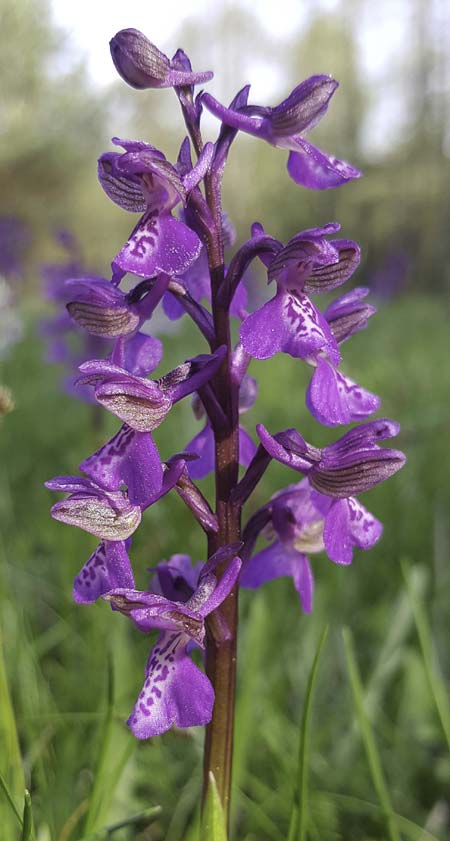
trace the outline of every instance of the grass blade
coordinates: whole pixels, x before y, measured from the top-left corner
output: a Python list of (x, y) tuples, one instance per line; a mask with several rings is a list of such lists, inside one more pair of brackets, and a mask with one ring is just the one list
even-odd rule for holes
[[(340, 803), (350, 811), (361, 814), (377, 814), (381, 816), (383, 812), (379, 805), (355, 797), (329, 792), (320, 792), (325, 796)], [(413, 841), (441, 841), (436, 836), (404, 816), (393, 813), (398, 825), (406, 837)]]
[(227, 834), (224, 814), (214, 775), (211, 771), (209, 774), (209, 780), (201, 824), (200, 841), (227, 841)]
[(295, 793), (288, 838), (288, 841), (305, 841), (307, 831), (308, 809), (308, 778), (309, 764), (308, 759), (309, 737), (309, 726), (312, 708), (312, 703), (319, 665), (328, 634), (328, 625), (322, 632), (316, 652), (308, 681), (300, 729), (300, 738), (297, 788)]
[(111, 656), (108, 657), (107, 680), (107, 707), (100, 739), (100, 745), (98, 758), (95, 775), (94, 782), (84, 825), (84, 833), (88, 835), (93, 832), (99, 819), (99, 815), (103, 793), (106, 786), (106, 779), (108, 768), (108, 755), (113, 733), (114, 721), (114, 674)]
[(372, 729), (366, 710), (364, 702), (364, 692), (354, 651), (353, 639), (350, 631), (347, 627), (343, 632), (344, 647), (347, 666), (356, 713), (374, 787), (379, 799), (382, 811), (385, 817), (386, 831), (389, 841), (400, 841), (400, 837), (390, 798), (389, 791), (384, 775), (376, 743)]
[(161, 812), (161, 806), (154, 806), (122, 820), (103, 829), (82, 837), (79, 841), (105, 841), (116, 832), (124, 828), (133, 826), (146, 829), (150, 824), (153, 818), (158, 816)]
[(418, 595), (413, 582), (412, 573), (404, 562), (402, 564), (402, 570), (413, 615), (423, 661), (427, 681), (438, 715), (447, 745), (450, 751), (450, 705), (446, 687), (440, 671), (433, 643), (431, 631), (424, 606)]
[(16, 817), (22, 827), (22, 818), (15, 804), (12, 796), (7, 785), (6, 781), (0, 771), (0, 787), (3, 791), (12, 811)]
[[(264, 643), (268, 622), (268, 613), (263, 593), (258, 593), (251, 604), (245, 627), (245, 634), (242, 655), (242, 661), (246, 663), (245, 680), (239, 688), (236, 704), (234, 749), (233, 755), (232, 803), (236, 804), (245, 785), (245, 780), (248, 755), (253, 743), (257, 726), (254, 714), (254, 700), (260, 690), (260, 683), (263, 671), (262, 665), (266, 654), (266, 648)], [(236, 808), (232, 809), (232, 827), (235, 822), (237, 815)]]
[(31, 797), (29, 792), (26, 789), (24, 795), (24, 800), (23, 819), (21, 841), (32, 841), (33, 835), (33, 824), (31, 802)]
[(8, 782), (15, 796), (19, 797), (25, 788), (25, 782), (17, 731), (16, 721), (10, 695), (3, 653), (2, 633), (0, 629), (0, 721), (1, 751), (2, 757), (8, 761), (8, 769), (2, 768), (3, 773), (8, 775)]

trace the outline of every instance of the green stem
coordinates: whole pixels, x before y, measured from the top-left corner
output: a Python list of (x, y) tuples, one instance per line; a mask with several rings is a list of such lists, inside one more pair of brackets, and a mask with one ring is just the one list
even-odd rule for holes
[[(208, 244), (208, 251), (211, 279), (213, 316), (215, 332), (215, 348), (225, 344), (227, 348), (227, 355), (213, 383), (216, 396), (221, 405), (227, 420), (226, 426), (217, 427), (213, 425), (215, 441), (216, 464), (215, 468), (216, 512), (219, 527), (217, 533), (209, 537), (208, 548), (209, 555), (222, 546), (240, 540), (240, 506), (233, 503), (231, 497), (238, 480), (238, 390), (233, 382), (231, 371), (231, 340), (228, 308), (223, 308), (218, 300), (218, 291), (224, 279), (224, 265), (221, 221), (220, 188), (209, 175), (205, 177), (205, 192), (215, 223)], [(212, 719), (206, 730), (204, 762), (204, 781), (203, 800), (205, 801), (211, 773), (213, 774), (228, 827), (229, 822), (235, 699), (237, 630), (238, 616), (238, 590), (236, 585), (219, 609), (229, 631), (227, 639), (214, 634), (214, 614), (209, 618), (206, 648), (206, 672), (215, 690), (215, 701)], [(218, 575), (223, 572), (219, 566)]]

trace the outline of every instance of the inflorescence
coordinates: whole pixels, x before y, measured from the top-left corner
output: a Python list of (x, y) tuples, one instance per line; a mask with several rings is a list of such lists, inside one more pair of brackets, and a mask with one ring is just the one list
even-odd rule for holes
[[(57, 476), (46, 487), (67, 494), (52, 507), (52, 517), (98, 536), (100, 543), (74, 581), (74, 599), (86, 605), (102, 597), (144, 632), (161, 631), (147, 662), (144, 685), (127, 724), (138, 738), (149, 738), (174, 726), (187, 727), (210, 722), (215, 694), (209, 678), (188, 656), (193, 646), (205, 648), (211, 614), (215, 616), (214, 633), (225, 640), (230, 633), (221, 608), (238, 583), (251, 589), (280, 576), (291, 576), (305, 612), (312, 610), (313, 584), (310, 556), (323, 550), (334, 563), (351, 564), (354, 547), (369, 550), (381, 536), (382, 524), (362, 505), (357, 496), (393, 475), (404, 464), (404, 453), (379, 444), (398, 433), (398, 424), (388, 419), (365, 420), (379, 409), (380, 399), (345, 376), (340, 368), (342, 343), (366, 326), (375, 309), (367, 302), (368, 288), (357, 287), (336, 299), (321, 313), (314, 296), (335, 291), (353, 275), (361, 258), (357, 243), (339, 237), (339, 224), (334, 222), (300, 232), (285, 244), (267, 233), (259, 222), (252, 225), (250, 236), (224, 264), (224, 246), (233, 244), (234, 232), (221, 207), (221, 183), (228, 154), (238, 131), (246, 132), (288, 152), (288, 175), (300, 186), (319, 190), (337, 187), (360, 176), (360, 171), (314, 147), (304, 136), (325, 114), (338, 82), (325, 75), (311, 76), (275, 108), (248, 104), (249, 86), (241, 89), (227, 108), (203, 90), (195, 96), (194, 86), (211, 80), (212, 72), (195, 73), (185, 52), (178, 50), (171, 61), (140, 32), (130, 29), (119, 32), (110, 43), (113, 61), (122, 79), (137, 89), (173, 87), (179, 101), (188, 132), (174, 164), (148, 142), (112, 139), (120, 150), (103, 153), (98, 162), (98, 179), (107, 196), (124, 210), (141, 216), (113, 262), (111, 279), (77, 273), (57, 286), (71, 319), (90, 335), (108, 342), (109, 356), (82, 363), (77, 385), (91, 389), (94, 400), (118, 418), (122, 424), (113, 438), (80, 465), (83, 476)], [(312, 371), (305, 404), (316, 420), (328, 427), (358, 423), (322, 450), (308, 443), (296, 429), (272, 432), (258, 424), (258, 446), (240, 424), (240, 417), (257, 399), (257, 383), (247, 372), (252, 358), (265, 359), (281, 352), (305, 361)], [(145, 510), (173, 489), (179, 494), (209, 538), (209, 559), (194, 565), (184, 553), (156, 565), (148, 591), (137, 591), (129, 555), (132, 538)], [(169, 319), (189, 314), (206, 341), (209, 352), (190, 358), (156, 380), (150, 376), (161, 360), (162, 346), (145, 328), (161, 302)], [(180, 442), (179, 451), (161, 457), (151, 435), (178, 401), (190, 396), (203, 428), (190, 443)], [(226, 526), (231, 512), (239, 524), (241, 510), (273, 459), (302, 474), (300, 480), (278, 492), (250, 518), (232, 541)], [(256, 257), (264, 264), (274, 296), (249, 314), (243, 278)], [(200, 121), (204, 107), (221, 121), (217, 141), (203, 144)], [(215, 470), (218, 495), (215, 510), (195, 482)], [(232, 347), (229, 328), (230, 316), (240, 321), (239, 341)], [(254, 553), (260, 534), (269, 538), (268, 547)], [(134, 284), (125, 292), (120, 285), (127, 274)], [(238, 462), (247, 470), (238, 481)]]

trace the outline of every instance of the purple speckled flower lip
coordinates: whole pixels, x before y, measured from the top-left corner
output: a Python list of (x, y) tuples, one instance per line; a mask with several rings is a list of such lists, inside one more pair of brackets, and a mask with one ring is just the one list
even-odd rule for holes
[[(304, 136), (324, 117), (339, 83), (327, 75), (311, 75), (275, 107), (249, 104), (249, 85), (238, 91), (228, 108), (197, 86), (211, 80), (212, 72), (194, 72), (189, 57), (179, 48), (171, 60), (136, 29), (124, 29), (111, 40), (111, 55), (120, 76), (136, 90), (173, 88), (187, 129), (174, 162), (148, 141), (113, 138), (116, 150), (103, 153), (98, 160), (98, 179), (107, 198), (128, 214), (136, 214), (130, 235), (102, 275), (88, 273), (80, 263), (79, 250), (71, 235), (60, 240), (70, 259), (64, 267), (46, 267), (49, 294), (65, 309), (49, 331), (63, 353), (65, 330), (76, 329), (102, 349), (81, 360), (76, 387), (90, 392), (94, 400), (121, 422), (110, 439), (80, 463), (81, 476), (59, 476), (46, 483), (49, 489), (67, 495), (51, 507), (53, 519), (85, 529), (101, 541), (74, 579), (74, 601), (89, 605), (102, 598), (144, 633), (160, 631), (147, 662), (144, 684), (127, 724), (137, 738), (146, 739), (172, 728), (208, 724), (219, 738), (207, 738), (205, 767), (221, 773), (229, 759), (212, 755), (227, 733), (225, 754), (231, 743), (233, 697), (215, 705), (220, 669), (210, 665), (226, 661), (226, 676), (233, 676), (236, 666), (236, 589), (241, 585), (251, 590), (282, 576), (291, 577), (303, 612), (312, 612), (317, 555), (324, 553), (334, 564), (349, 565), (360, 550), (370, 550), (381, 538), (383, 527), (357, 497), (394, 475), (405, 463), (403, 452), (379, 444), (399, 433), (399, 424), (385, 418), (366, 421), (380, 408), (380, 398), (341, 369), (343, 345), (366, 327), (375, 311), (365, 287), (341, 290), (357, 271), (362, 256), (358, 244), (340, 233), (340, 223), (333, 221), (300, 231), (285, 243), (270, 234), (261, 222), (252, 222), (249, 237), (230, 254), (237, 236), (222, 206), (222, 179), (230, 151), (240, 131), (288, 152), (287, 172), (297, 184), (316, 191), (336, 187), (361, 177), (358, 169), (314, 147)], [(248, 371), (253, 360), (267, 360), (281, 352), (312, 371), (304, 403), (317, 422), (329, 428), (357, 423), (321, 449), (308, 442), (294, 427), (273, 433), (256, 420), (258, 384)], [(146, 590), (137, 589), (130, 543), (147, 509), (174, 490), (208, 538), (208, 561), (193, 564), (184, 550), (165, 561), (149, 556), (145, 568), (153, 575)], [(189, 315), (203, 345), (183, 349), (183, 361), (164, 374), (154, 373), (162, 358), (162, 342), (151, 334), (158, 312), (172, 321)], [(301, 480), (282, 488), (241, 523), (242, 510), (273, 460), (302, 474)], [(250, 288), (254, 260), (260, 261), (267, 277), (270, 299)], [(215, 142), (205, 142), (201, 132), (204, 108), (220, 121)], [(194, 416), (203, 426), (193, 434), (189, 413), (176, 405), (191, 396)], [(193, 645), (207, 652), (205, 671), (189, 657)], [(200, 482), (213, 472), (215, 503)], [(340, 292), (322, 311), (321, 294)], [(158, 428), (172, 422), (172, 435), (158, 438)], [(292, 410), (289, 394), (280, 409), (284, 419)]]
[(203, 648), (205, 636), (205, 618), (219, 606), (232, 590), (240, 571), (242, 561), (235, 555), (229, 562), (219, 582), (213, 572), (200, 573), (198, 584), (193, 586), (191, 568), (187, 567), (186, 556), (178, 556), (169, 566), (169, 584), (162, 568), (158, 568), (159, 585), (163, 591), (168, 587), (173, 591), (174, 573), (184, 581), (177, 588), (189, 594), (187, 599), (171, 599), (156, 592), (144, 592), (125, 587), (112, 589), (103, 596), (117, 610), (130, 617), (141, 631), (147, 632), (156, 628), (162, 631), (149, 656), (145, 672), (145, 681), (128, 722), (132, 731), (138, 738), (146, 739), (164, 732), (172, 726), (187, 727), (205, 724), (210, 720), (214, 698), (214, 692), (209, 680), (191, 660), (188, 654), (188, 647), (192, 642)]

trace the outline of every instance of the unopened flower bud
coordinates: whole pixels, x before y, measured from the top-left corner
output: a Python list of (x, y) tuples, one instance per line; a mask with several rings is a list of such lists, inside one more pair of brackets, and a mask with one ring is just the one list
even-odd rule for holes
[(163, 53), (142, 33), (138, 30), (132, 28), (119, 31), (112, 39), (110, 43), (111, 55), (115, 66), (120, 76), (131, 86), (136, 89), (159, 88), (195, 85), (202, 82), (209, 81), (213, 76), (212, 72), (196, 73), (188, 69), (178, 69), (182, 66), (187, 68), (188, 58), (182, 54), (186, 61), (180, 64), (179, 55), (175, 55), (175, 62), (170, 62), (169, 58)]
[(115, 66), (120, 76), (131, 86), (137, 89), (155, 88), (164, 87), (170, 68), (170, 63), (168, 57), (160, 51), (138, 30), (130, 28), (119, 31), (110, 42), (111, 55)]

